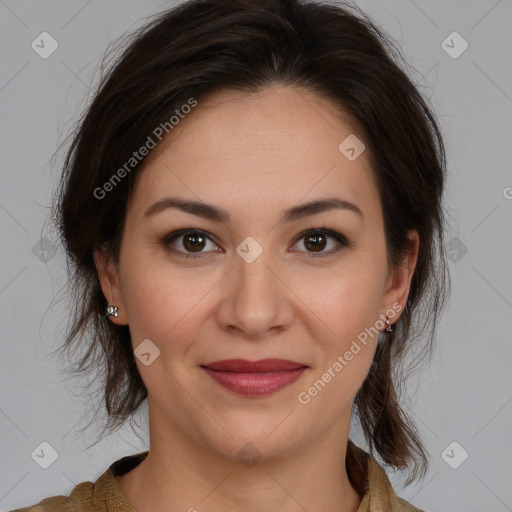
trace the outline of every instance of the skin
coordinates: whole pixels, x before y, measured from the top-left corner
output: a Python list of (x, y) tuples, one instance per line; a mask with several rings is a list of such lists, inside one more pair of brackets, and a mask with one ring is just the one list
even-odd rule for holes
[[(373, 326), (394, 303), (404, 309), (417, 256), (418, 236), (411, 232), (414, 245), (400, 267), (391, 270), (387, 264), (382, 209), (367, 152), (350, 162), (337, 147), (353, 130), (346, 115), (313, 93), (278, 84), (251, 94), (229, 91), (214, 94), (199, 103), (153, 152), (143, 172), (138, 176), (128, 208), (118, 265), (100, 253), (94, 254), (103, 291), (110, 304), (119, 306), (119, 316), (110, 320), (120, 325), (129, 325), (134, 350), (144, 339), (151, 339), (161, 353), (148, 367), (136, 359), (139, 371), (148, 389), (150, 452), (146, 460), (124, 476), (116, 477), (121, 489), (138, 512), (179, 510), (218, 511), (306, 510), (355, 512), (362, 498), (350, 482), (344, 465), (353, 399), (369, 371), (378, 337), (369, 337), (366, 346), (306, 405), (299, 403), (298, 394), (309, 389), (365, 329)], [(310, 367), (295, 383), (269, 396), (246, 398), (218, 385), (198, 365), (232, 357), (253, 360), (269, 357), (289, 359)], [(231, 220), (223, 224), (171, 208), (146, 218), (143, 213), (154, 203), (170, 195), (207, 202), (230, 212)], [(159, 239), (181, 228), (201, 229), (212, 236), (200, 250), (203, 257), (196, 260), (181, 258), (159, 243)], [(336, 196), (351, 202), (361, 209), (364, 219), (349, 210), (335, 209), (290, 222), (278, 222), (283, 210), (312, 200)], [(304, 229), (325, 227), (341, 233), (352, 245), (344, 248), (331, 236), (319, 250), (321, 254), (340, 248), (335, 254), (317, 257), (307, 237), (296, 238)], [(235, 249), (249, 235), (264, 249), (254, 262), (248, 264)], [(236, 455), (247, 442), (256, 446), (262, 458), (249, 468)], [(170, 246), (184, 254), (196, 254), (181, 236)]]

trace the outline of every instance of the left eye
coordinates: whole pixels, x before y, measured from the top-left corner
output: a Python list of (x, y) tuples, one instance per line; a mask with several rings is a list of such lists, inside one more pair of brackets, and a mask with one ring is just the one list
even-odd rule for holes
[[(213, 252), (218, 252), (217, 247), (208, 234), (200, 230), (184, 229), (166, 235), (161, 241), (164, 246), (181, 257), (190, 258), (200, 258), (205, 253), (212, 251), (204, 250), (208, 242), (212, 244), (213, 248)], [(307, 257), (319, 257), (331, 255), (340, 251), (342, 247), (350, 246), (348, 240), (341, 234), (331, 230), (323, 229), (309, 229), (299, 235), (296, 239), (294, 246), (301, 242), (303, 243), (306, 253), (311, 255)], [(182, 250), (171, 247), (180, 237), (182, 240), (180, 244), (184, 250)], [(329, 239), (334, 240), (329, 249), (328, 241)]]
[[(310, 257), (332, 255), (340, 250), (340, 245), (344, 247), (349, 245), (348, 240), (341, 234), (331, 230), (323, 229), (310, 229), (300, 234), (298, 240), (302, 241), (307, 253), (312, 254)], [(331, 250), (324, 250), (328, 245), (327, 240), (332, 238), (335, 242), (331, 246)], [(308, 250), (308, 248), (313, 250)]]

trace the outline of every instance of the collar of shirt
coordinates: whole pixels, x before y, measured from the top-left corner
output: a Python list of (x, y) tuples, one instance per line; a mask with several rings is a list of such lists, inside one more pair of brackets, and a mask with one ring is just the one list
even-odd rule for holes
[[(356, 512), (424, 512), (397, 496), (386, 473), (376, 460), (350, 440), (348, 440), (347, 449), (346, 465), (349, 478), (354, 487), (359, 493), (362, 500)], [(94, 487), (94, 494), (101, 504), (108, 503), (107, 512), (135, 512), (118, 485), (115, 476), (125, 474), (134, 468), (150, 453), (146, 451), (124, 457), (116, 461), (99, 477)]]

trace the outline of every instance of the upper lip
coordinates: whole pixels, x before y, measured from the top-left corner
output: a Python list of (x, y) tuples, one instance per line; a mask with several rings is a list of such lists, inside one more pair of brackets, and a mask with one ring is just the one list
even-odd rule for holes
[(304, 364), (288, 360), (270, 358), (253, 361), (238, 359), (223, 360), (200, 365), (210, 369), (220, 371), (227, 371), (241, 373), (260, 373), (267, 372), (288, 371), (307, 366)]

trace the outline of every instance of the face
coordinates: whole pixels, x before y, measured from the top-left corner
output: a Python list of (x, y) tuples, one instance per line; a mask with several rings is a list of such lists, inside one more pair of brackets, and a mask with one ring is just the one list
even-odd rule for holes
[[(173, 433), (173, 439), (181, 438), (233, 459), (246, 443), (253, 443), (265, 458), (317, 442), (334, 427), (348, 428), (353, 399), (368, 373), (385, 313), (395, 323), (405, 305), (416, 257), (415, 249), (397, 271), (388, 268), (381, 206), (368, 155), (364, 150), (355, 160), (339, 149), (340, 143), (355, 132), (346, 116), (327, 101), (303, 90), (277, 85), (252, 94), (229, 91), (218, 93), (200, 102), (173, 130), (153, 154), (137, 180), (129, 203), (118, 265), (95, 255), (103, 290), (110, 304), (119, 306), (119, 316), (111, 320), (129, 326), (134, 350), (144, 341), (145, 363), (136, 357), (137, 367), (148, 390), (151, 434)], [(235, 374), (228, 388), (218, 381), (231, 379), (233, 372), (214, 372), (203, 367), (214, 362), (235, 359), (247, 360), (280, 359), (298, 363), (299, 371), (273, 371), (271, 376)], [(205, 208), (200, 212), (159, 203), (169, 197), (205, 203), (226, 215), (220, 220)], [(286, 211), (309, 202), (339, 199), (353, 206), (298, 210), (286, 216)]]

